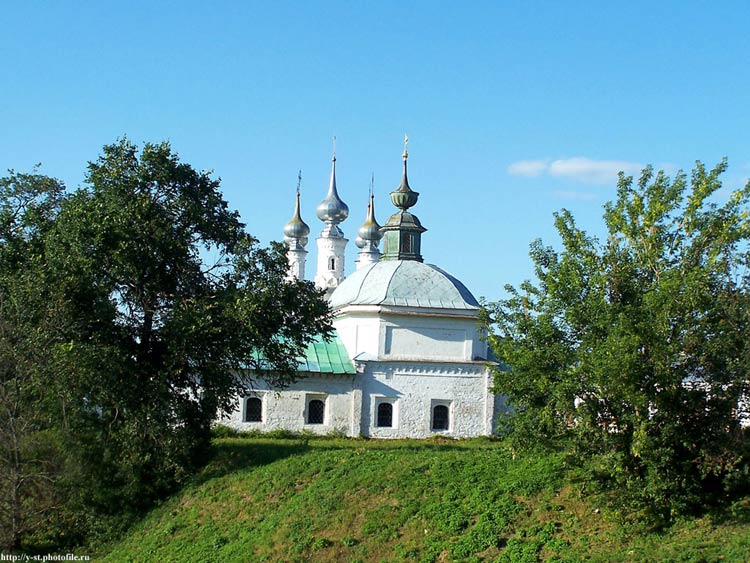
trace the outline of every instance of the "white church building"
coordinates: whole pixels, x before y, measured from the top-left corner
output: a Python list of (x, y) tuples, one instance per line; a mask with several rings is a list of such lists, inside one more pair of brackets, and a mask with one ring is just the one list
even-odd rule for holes
[[(221, 422), (239, 430), (269, 431), (279, 429), (383, 438), (423, 438), (432, 436), (469, 437), (492, 434), (495, 420), (503, 406), (503, 398), (492, 393), (487, 347), (478, 321), (479, 303), (460, 281), (437, 266), (423, 263), (421, 241), (425, 228), (411, 210), (420, 195), (409, 187), (407, 172), (408, 151), (404, 147), (402, 184), (389, 195), (397, 210), (382, 227), (375, 220), (374, 198), (371, 193), (366, 220), (357, 233), (355, 244), (359, 249), (355, 271), (346, 276), (345, 249), (348, 242), (340, 226), (350, 212), (339, 196), (336, 183), (336, 158), (334, 154), (328, 192), (317, 208), (317, 217), (325, 224), (317, 241), (315, 285), (326, 290), (334, 316), (335, 335), (331, 341), (315, 340), (297, 368), (306, 377), (279, 391), (259, 382), (253, 394), (241, 398), (233, 415)], [(298, 190), (294, 215), (284, 229), (290, 266), (289, 275), (304, 280), (309, 229), (300, 216), (300, 195)]]

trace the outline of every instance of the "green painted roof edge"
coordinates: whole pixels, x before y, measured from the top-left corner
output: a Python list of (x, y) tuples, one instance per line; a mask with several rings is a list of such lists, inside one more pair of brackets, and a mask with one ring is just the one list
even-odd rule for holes
[(330, 341), (325, 341), (319, 334), (308, 346), (305, 353), (305, 357), (300, 360), (297, 370), (305, 372), (338, 375), (354, 375), (356, 371), (353, 363), (349, 357), (346, 349), (337, 333), (335, 331)]
[[(300, 358), (296, 371), (301, 372), (337, 375), (352, 375), (356, 374), (355, 366), (349, 357), (346, 348), (335, 330), (330, 341), (326, 342), (321, 335), (316, 335), (311, 343), (307, 346), (304, 357)], [(265, 363), (261, 354), (256, 351), (255, 356), (260, 363)]]

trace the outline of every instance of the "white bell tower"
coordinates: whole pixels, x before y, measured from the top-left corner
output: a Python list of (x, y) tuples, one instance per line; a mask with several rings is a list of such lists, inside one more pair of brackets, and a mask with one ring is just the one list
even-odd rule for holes
[(287, 255), (289, 266), (287, 278), (291, 280), (295, 279), (300, 280), (304, 280), (305, 276), (305, 271), (306, 257), (308, 253), (305, 249), (310, 231), (309, 227), (302, 219), (300, 213), (300, 198), (301, 170), (298, 177), (295, 208), (293, 217), (284, 228), (285, 242), (288, 248)]
[(328, 296), (345, 279), (344, 265), (347, 240), (338, 225), (348, 217), (349, 210), (347, 205), (341, 200), (337, 192), (336, 179), (335, 137), (331, 176), (327, 195), (318, 206), (316, 211), (318, 218), (326, 224), (317, 241), (318, 254), (317, 259), (317, 272), (314, 280), (317, 287), (326, 290)]

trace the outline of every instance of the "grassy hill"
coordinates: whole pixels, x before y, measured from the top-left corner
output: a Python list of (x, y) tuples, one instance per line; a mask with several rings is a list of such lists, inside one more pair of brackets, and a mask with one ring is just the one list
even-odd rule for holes
[(733, 522), (715, 522), (708, 518), (682, 522), (663, 533), (650, 532), (607, 508), (568, 468), (562, 455), (512, 459), (501, 443), (482, 439), (460, 442), (313, 439), (228, 438), (216, 440), (217, 456), (194, 483), (154, 510), (100, 561), (115, 563), (195, 563), (302, 562), (471, 562), (676, 561), (685, 562), (750, 561), (750, 502), (736, 503)]

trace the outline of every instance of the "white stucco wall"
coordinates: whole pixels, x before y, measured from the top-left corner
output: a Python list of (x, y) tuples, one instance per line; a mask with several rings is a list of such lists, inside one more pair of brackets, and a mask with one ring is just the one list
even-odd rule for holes
[[(241, 430), (252, 430), (269, 431), (277, 429), (285, 429), (296, 432), (307, 431), (320, 434), (336, 432), (352, 435), (352, 423), (353, 403), (357, 396), (353, 393), (354, 381), (352, 376), (340, 377), (319, 377), (313, 376), (302, 380), (281, 391), (271, 389), (263, 383), (259, 383), (251, 395), (261, 398), (263, 402), (263, 413), (262, 422), (243, 422), (245, 397), (239, 398), (234, 412), (228, 417), (221, 419), (219, 423)], [(318, 398), (325, 402), (325, 415), (323, 424), (307, 424), (307, 407), (309, 400)]]
[[(321, 235), (317, 240), (317, 268), (314, 280), (315, 285), (321, 289), (333, 290), (345, 279), (345, 249), (348, 239), (344, 238), (325, 236)], [(334, 269), (329, 268), (331, 258), (334, 258)]]
[[(471, 364), (392, 362), (369, 362), (362, 381), (363, 411), (369, 416), (363, 416), (361, 430), (362, 435), (385, 438), (406, 437), (421, 438), (439, 435), (454, 437), (468, 437), (491, 434), (492, 428), (491, 421), (494, 416), (494, 398), (488, 402), (488, 377), (485, 365), (476, 363)], [(379, 428), (376, 424), (376, 406), (379, 399), (391, 399), (394, 404), (394, 419), (392, 428)], [(432, 410), (437, 403), (449, 406), (450, 424), (447, 431), (432, 429)]]
[(382, 322), (376, 312), (372, 311), (359, 315), (355, 318), (349, 316), (336, 318), (334, 321), (334, 325), (342, 342), (346, 348), (351, 359), (362, 353), (376, 357), (379, 355), (379, 347), (381, 326)]
[(292, 280), (305, 280), (305, 273), (306, 257), (308, 253), (303, 247), (299, 246), (297, 247), (290, 247), (287, 251), (287, 260), (289, 265), (287, 273), (287, 279)]
[[(260, 385), (252, 395), (262, 399), (263, 409), (262, 422), (243, 422), (245, 398), (238, 400), (236, 411), (221, 423), (240, 430), (270, 431), (280, 429), (326, 434), (335, 432), (353, 436), (365, 436), (379, 438), (423, 438), (439, 435), (462, 438), (491, 434), (498, 407), (502, 408), (502, 400), (489, 393), (490, 378), (486, 366), (478, 362), (466, 364), (450, 363), (382, 362), (373, 361), (358, 364), (360, 372), (353, 377), (312, 377), (305, 379), (282, 391), (275, 391)], [(307, 424), (307, 406), (310, 399), (322, 399), (326, 406), (324, 424)], [(450, 423), (448, 430), (432, 430), (433, 407), (437, 404), (444, 404), (449, 407)], [(393, 404), (392, 428), (377, 427), (377, 406), (382, 400)]]
[[(475, 311), (443, 311), (412, 307), (353, 306), (334, 320), (334, 325), (350, 357), (355, 360), (357, 374), (353, 376), (311, 376), (282, 391), (274, 391), (262, 386), (255, 392), (263, 401), (263, 422), (243, 422), (244, 398), (238, 402), (238, 410), (223, 423), (238, 429), (309, 431), (324, 434), (334, 432), (380, 438), (424, 438), (437, 435), (461, 438), (492, 434), (498, 411), (504, 407), (503, 398), (490, 394), (491, 377), (486, 364), (474, 358), (486, 356), (486, 343), (482, 339)], [(307, 424), (307, 406), (311, 397), (324, 400), (326, 407), (324, 424)], [(449, 407), (449, 430), (433, 430), (433, 408), (438, 404)], [(382, 427), (377, 425), (377, 406), (382, 401), (391, 403), (393, 410), (392, 427)]]
[(487, 358), (487, 348), (474, 311), (468, 311), (461, 315), (430, 312), (417, 308), (390, 308), (374, 306), (352, 306), (334, 320), (334, 324), (351, 358), (364, 353), (385, 360), (449, 361), (458, 362), (471, 361), (478, 357)]

